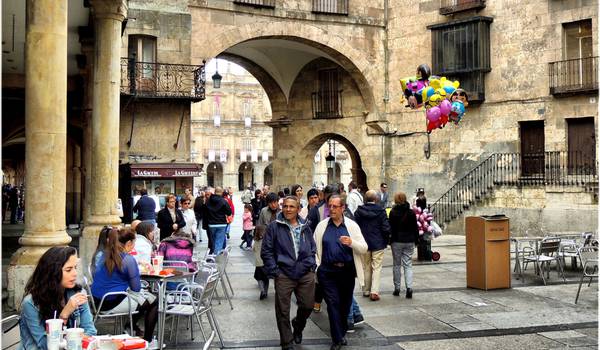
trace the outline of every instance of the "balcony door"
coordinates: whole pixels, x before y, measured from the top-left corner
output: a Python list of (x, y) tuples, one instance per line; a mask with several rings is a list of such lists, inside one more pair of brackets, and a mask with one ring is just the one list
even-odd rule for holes
[(595, 136), (594, 117), (587, 118), (577, 118), (567, 119), (568, 135), (568, 164), (569, 174), (595, 174), (595, 151), (596, 147)]
[(591, 20), (580, 21), (563, 24), (563, 29), (564, 35), (563, 44), (564, 58), (570, 62), (567, 66), (568, 72), (565, 72), (568, 76), (569, 85), (575, 85), (586, 86), (594, 83), (595, 80), (591, 73), (596, 71), (593, 68), (594, 60), (592, 59), (593, 55), (592, 36), (592, 24)]
[(536, 178), (544, 176), (544, 155), (545, 146), (544, 125), (544, 121), (527, 121), (525, 122), (520, 122), (520, 130), (521, 150), (522, 158), (521, 163), (522, 173), (522, 177), (534, 177)]
[(128, 39), (128, 58), (136, 62), (135, 67), (136, 87), (138, 91), (157, 91), (157, 77), (156, 56), (156, 37), (137, 35), (131, 35)]

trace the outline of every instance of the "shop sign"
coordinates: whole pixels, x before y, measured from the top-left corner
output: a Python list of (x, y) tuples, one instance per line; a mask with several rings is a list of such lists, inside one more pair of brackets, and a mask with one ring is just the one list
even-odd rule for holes
[(200, 170), (194, 169), (155, 169), (148, 168), (144, 169), (131, 169), (131, 176), (136, 178), (143, 177), (161, 178), (182, 177), (196, 177), (201, 176)]

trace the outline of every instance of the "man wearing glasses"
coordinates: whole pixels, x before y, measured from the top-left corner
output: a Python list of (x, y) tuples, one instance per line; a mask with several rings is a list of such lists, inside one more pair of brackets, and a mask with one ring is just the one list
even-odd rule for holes
[(316, 260), (318, 265), (317, 276), (319, 283), (323, 289), (324, 297), (327, 307), (332, 341), (331, 350), (340, 350), (341, 346), (347, 344), (345, 337), (348, 327), (347, 320), (351, 307), (356, 276), (360, 285), (364, 285), (364, 275), (361, 255), (367, 252), (368, 247), (358, 225), (350, 219), (344, 217), (345, 204), (339, 195), (335, 194), (330, 196), (327, 204), (329, 209), (329, 217), (319, 223), (315, 231), (315, 239), (317, 250)]
[(388, 185), (385, 183), (381, 183), (380, 187), (379, 198), (379, 203), (378, 203), (381, 207), (385, 209), (387, 206), (387, 205), (389, 198), (389, 194), (387, 193)]
[[(274, 278), (276, 295), (275, 300), (275, 307), (277, 324), (280, 335), (280, 343), (283, 350), (294, 349), (293, 343), (300, 344), (302, 340), (302, 332), (311, 313), (314, 301), (315, 273), (316, 263), (315, 259), (316, 247), (312, 232), (299, 216), (300, 202), (296, 196), (288, 196), (283, 200), (282, 212), (277, 215), (277, 219), (269, 224), (262, 242), (261, 255), (264, 265), (264, 269), (269, 278)], [(298, 306), (296, 316), (290, 323), (291, 293), (295, 294)]]

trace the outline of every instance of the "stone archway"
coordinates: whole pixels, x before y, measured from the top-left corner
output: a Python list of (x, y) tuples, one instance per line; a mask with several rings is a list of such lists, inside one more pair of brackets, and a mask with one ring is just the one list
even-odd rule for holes
[(254, 165), (250, 162), (244, 162), (239, 165), (238, 171), (238, 185), (239, 191), (244, 191), (249, 185), (251, 186), (255, 183)]
[[(358, 50), (346, 38), (318, 27), (296, 22), (293, 26), (284, 26), (280, 23), (268, 23), (259, 25), (251, 24), (230, 27), (226, 26), (219, 26), (220, 31), (215, 32), (214, 40), (194, 46), (192, 50), (192, 62), (199, 62), (223, 55), (223, 58), (232, 59), (235, 55), (240, 56), (242, 60), (248, 60), (248, 57), (244, 57), (231, 48), (255, 43), (262, 40), (281, 40), (305, 45), (319, 52), (318, 56), (330, 59), (338, 64), (347, 71), (350, 76), (355, 80), (366, 106), (365, 114), (377, 116), (379, 108), (376, 101), (382, 100), (374, 95), (372, 85), (381, 80), (382, 73), (370, 61), (371, 55), (363, 50)], [(267, 86), (270, 82), (257, 77), (263, 86)], [(239, 62), (244, 68), (248, 69), (243, 62)], [(274, 119), (279, 116), (274, 113)], [(302, 33), (300, 37), (297, 33)]]
[(272, 186), (273, 184), (273, 165), (271, 162), (264, 170), (264, 176), (263, 174), (264, 181), (263, 185), (267, 185)]
[[(323, 133), (313, 138), (303, 147), (302, 152), (303, 155), (314, 155), (324, 143), (330, 140), (335, 140), (344, 146), (348, 152), (352, 166), (351, 171), (353, 180), (360, 186), (365, 189), (368, 189), (366, 172), (363, 169), (363, 162), (359, 151), (351, 141), (343, 135), (335, 133)], [(336, 163), (337, 171), (341, 174), (341, 167), (339, 167), (339, 163)], [(341, 176), (336, 175), (336, 179)]]
[(219, 162), (210, 162), (206, 170), (207, 180), (207, 185), (214, 188), (218, 186), (223, 187), (223, 165)]

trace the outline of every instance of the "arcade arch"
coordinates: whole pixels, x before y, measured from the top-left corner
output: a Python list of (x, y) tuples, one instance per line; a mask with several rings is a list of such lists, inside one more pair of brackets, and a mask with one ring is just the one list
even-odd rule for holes
[(223, 187), (223, 165), (219, 162), (210, 162), (206, 170), (207, 176), (207, 185), (214, 188), (218, 186)]

